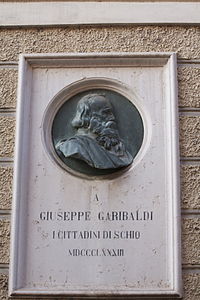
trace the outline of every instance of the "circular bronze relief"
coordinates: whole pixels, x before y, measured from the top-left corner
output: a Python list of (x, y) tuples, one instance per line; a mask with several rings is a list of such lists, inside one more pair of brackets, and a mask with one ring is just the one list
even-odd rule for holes
[(57, 112), (53, 121), (52, 130), (52, 140), (55, 151), (59, 159), (69, 168), (76, 172), (90, 176), (96, 176), (105, 175), (117, 172), (131, 165), (142, 144), (144, 135), (144, 128), (142, 119), (140, 114), (136, 107), (125, 97), (119, 93), (108, 89), (91, 89), (77, 94), (64, 102)]

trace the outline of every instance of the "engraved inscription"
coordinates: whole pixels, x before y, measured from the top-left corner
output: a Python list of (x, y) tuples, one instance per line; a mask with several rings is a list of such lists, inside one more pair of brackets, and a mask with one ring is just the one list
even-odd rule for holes
[[(136, 241), (144, 237), (144, 233), (140, 230), (137, 230), (137, 223), (145, 222), (146, 223), (154, 221), (154, 211), (136, 209), (133, 211), (98, 211), (95, 213), (89, 210), (85, 211), (43, 211), (39, 213), (39, 220), (42, 222), (49, 222), (52, 224), (49, 236), (53, 241), (60, 241), (64, 240), (80, 242), (79, 246), (82, 245), (81, 241), (87, 240), (92, 242), (93, 240), (99, 241), (101, 240), (105, 242), (110, 240), (117, 241), (129, 240)], [(72, 257), (122, 257), (126, 255), (125, 249), (120, 247), (105, 247), (106, 245), (104, 242), (104, 247), (93, 248), (93, 246), (90, 247), (89, 241), (87, 248), (80, 247), (68, 248), (66, 250), (66, 255)], [(105, 223), (103, 222), (114, 223), (116, 228), (116, 229), (102, 230), (101, 223)], [(126, 224), (131, 223), (132, 229), (126, 229)], [(91, 224), (91, 228), (84, 229), (84, 225)], [(71, 229), (71, 225), (74, 228), (74, 223), (77, 230)], [(93, 224), (96, 224), (95, 228), (93, 228)], [(63, 228), (63, 224), (67, 224)], [(125, 224), (121, 228), (121, 224)], [(56, 224), (55, 228), (52, 227)]]

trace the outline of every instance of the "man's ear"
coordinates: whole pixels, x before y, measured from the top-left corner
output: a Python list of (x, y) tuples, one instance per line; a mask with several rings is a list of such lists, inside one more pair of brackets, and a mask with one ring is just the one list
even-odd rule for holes
[(80, 115), (80, 119), (83, 127), (87, 127), (85, 128), (89, 127), (90, 121), (90, 109), (88, 105), (84, 104), (83, 108)]

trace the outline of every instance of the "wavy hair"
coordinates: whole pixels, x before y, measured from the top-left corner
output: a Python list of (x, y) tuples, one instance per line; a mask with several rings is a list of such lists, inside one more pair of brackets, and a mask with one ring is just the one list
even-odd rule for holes
[(120, 139), (115, 118), (112, 111), (112, 107), (109, 101), (104, 94), (90, 94), (83, 97), (78, 103), (77, 107), (77, 111), (75, 117), (72, 121), (72, 126), (77, 129), (80, 128), (86, 128), (96, 135), (96, 140), (99, 145), (118, 156), (123, 156), (125, 151), (125, 147), (121, 139)]

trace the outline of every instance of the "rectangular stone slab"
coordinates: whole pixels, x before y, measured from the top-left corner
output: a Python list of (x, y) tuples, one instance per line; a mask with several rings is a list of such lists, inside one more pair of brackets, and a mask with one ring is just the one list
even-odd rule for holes
[[(80, 296), (111, 297), (115, 296), (154, 297), (168, 298), (181, 296), (180, 269), (180, 228), (179, 183), (178, 177), (179, 167), (177, 116), (176, 56), (172, 53), (110, 53), (106, 54), (91, 54), (21, 55), (20, 66), (15, 164), (14, 200), (12, 224), (10, 295), (23, 296)], [(58, 108), (56, 103), (52, 104), (55, 95), (75, 82), (80, 82), (77, 86), (77, 93), (83, 88), (82, 83), (89, 78), (96, 78), (96, 86), (94, 79), (92, 84), (88, 83), (88, 89), (103, 87), (122, 91), (134, 103), (141, 113), (144, 124), (144, 141), (141, 148), (130, 167), (116, 176), (96, 177), (89, 178), (69, 172), (61, 167), (55, 160), (50, 133), (53, 116)], [(67, 88), (67, 97), (75, 92)]]

